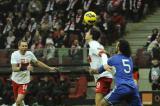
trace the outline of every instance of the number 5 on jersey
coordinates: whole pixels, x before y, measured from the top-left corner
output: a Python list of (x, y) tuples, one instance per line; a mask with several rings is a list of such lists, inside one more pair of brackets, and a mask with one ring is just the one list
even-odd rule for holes
[(128, 74), (129, 73), (131, 72), (131, 67), (129, 63), (129, 60), (127, 59), (122, 59), (122, 63), (124, 67), (124, 72)]

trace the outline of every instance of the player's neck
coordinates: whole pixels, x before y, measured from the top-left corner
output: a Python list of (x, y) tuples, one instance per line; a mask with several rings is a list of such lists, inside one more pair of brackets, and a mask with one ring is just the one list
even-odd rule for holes
[(19, 51), (21, 55), (25, 55), (25, 52), (24, 52), (20, 50)]
[(95, 41), (92, 39), (88, 39), (88, 42)]
[(117, 54), (122, 54), (119, 50)]

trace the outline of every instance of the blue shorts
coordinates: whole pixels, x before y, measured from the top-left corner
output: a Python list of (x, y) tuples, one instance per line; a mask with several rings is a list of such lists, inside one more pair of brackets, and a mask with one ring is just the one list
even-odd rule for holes
[(123, 101), (125, 101), (128, 105), (129, 106), (142, 106), (142, 104), (140, 98), (139, 93), (137, 88), (133, 88), (127, 85), (121, 85), (119, 86), (114, 88), (108, 95), (103, 98), (110, 103), (112, 105), (119, 103)]

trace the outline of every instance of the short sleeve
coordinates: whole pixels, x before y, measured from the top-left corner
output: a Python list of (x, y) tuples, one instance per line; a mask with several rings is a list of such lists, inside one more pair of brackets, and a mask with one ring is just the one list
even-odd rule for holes
[(112, 57), (108, 59), (108, 65), (113, 66), (114, 62), (114, 58)]
[(17, 59), (15, 53), (12, 53), (11, 58), (11, 62), (10, 60), (11, 64), (17, 64)]
[(34, 64), (37, 60), (37, 59), (35, 55), (31, 52), (30, 53), (31, 57), (31, 60)]

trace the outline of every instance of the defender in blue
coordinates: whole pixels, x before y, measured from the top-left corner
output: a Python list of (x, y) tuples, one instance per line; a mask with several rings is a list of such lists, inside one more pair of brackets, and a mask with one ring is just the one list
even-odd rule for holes
[(106, 95), (102, 101), (101, 100), (100, 106), (111, 106), (118, 103), (122, 101), (126, 101), (128, 105), (129, 106), (142, 106), (142, 105), (139, 94), (137, 86), (134, 81), (133, 78), (133, 64), (131, 56), (131, 51), (129, 43), (125, 40), (119, 40), (116, 46), (116, 48), (117, 54), (108, 59), (108, 65), (102, 66), (98, 69), (99, 74), (100, 73), (104, 71), (110, 71), (114, 69), (111, 67), (114, 67), (115, 74), (114, 79), (115, 77), (115, 86), (113, 90), (107, 95)]

